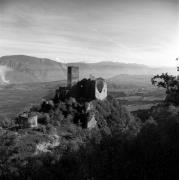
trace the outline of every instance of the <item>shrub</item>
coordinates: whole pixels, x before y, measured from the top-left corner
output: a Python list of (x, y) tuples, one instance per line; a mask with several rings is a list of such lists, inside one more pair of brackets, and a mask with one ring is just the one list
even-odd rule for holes
[(2, 115), (0, 115), (0, 127), (5, 128), (9, 128), (13, 126), (14, 124), (14, 122), (7, 117)]

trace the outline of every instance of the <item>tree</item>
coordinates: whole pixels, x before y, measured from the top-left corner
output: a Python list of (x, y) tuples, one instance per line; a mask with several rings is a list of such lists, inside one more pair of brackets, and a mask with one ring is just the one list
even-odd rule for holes
[(170, 94), (172, 92), (176, 92), (178, 89), (178, 82), (175, 76), (169, 75), (167, 74), (169, 73), (162, 73), (162, 75), (158, 75), (154, 76), (151, 80), (152, 84), (155, 85), (159, 87), (166, 88), (166, 94)]

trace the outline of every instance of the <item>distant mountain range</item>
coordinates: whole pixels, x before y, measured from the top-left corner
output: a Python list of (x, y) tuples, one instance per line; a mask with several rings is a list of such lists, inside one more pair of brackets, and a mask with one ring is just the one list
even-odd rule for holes
[(0, 58), (0, 69), (1, 81), (2, 83), (5, 79), (5, 82), (14, 83), (25, 83), (38, 82), (42, 82), (55, 81), (63, 79), (66, 77), (66, 66), (63, 64), (53, 61), (49, 59), (45, 59), (27, 56), (21, 55), (14, 55), (12, 56), (4, 56)]
[(96, 77), (103, 77), (108, 79), (114, 76), (118, 77), (117, 76), (121, 74), (136, 75), (151, 75), (160, 73), (165, 72), (174, 73), (176, 70), (176, 68), (153, 68), (148, 66), (137, 64), (132, 64), (113, 62), (84, 63), (82, 62), (70, 63), (66, 64), (57, 62), (49, 59), (32, 57), (23, 55), (14, 55), (10, 56), (4, 56), (0, 58), (0, 83), (9, 83), (14, 84), (21, 83), (44, 82), (56, 81), (61, 80), (65, 80), (67, 72), (67, 66), (69, 65), (78, 66), (80, 71), (80, 78), (85, 78), (83, 77), (89, 78), (90, 74)]

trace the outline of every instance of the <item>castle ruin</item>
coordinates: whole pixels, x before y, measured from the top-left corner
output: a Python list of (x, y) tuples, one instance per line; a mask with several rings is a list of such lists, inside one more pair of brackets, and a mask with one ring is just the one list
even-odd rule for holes
[(102, 78), (97, 78), (95, 81), (95, 98), (100, 100), (104, 100), (107, 96), (107, 85), (106, 81)]
[[(106, 99), (107, 95), (107, 85), (106, 81), (102, 78), (84, 79), (83, 78), (80, 82), (79, 79), (79, 67), (71, 66), (69, 66), (67, 72), (67, 86), (65, 87), (59, 87), (56, 91), (55, 95), (53, 99), (48, 101), (44, 101), (41, 105), (41, 109), (40, 111), (44, 113), (47, 113), (54, 109), (56, 104), (57, 104), (61, 101), (65, 101), (66, 99), (70, 98), (74, 99), (83, 105), (85, 105), (83, 111), (82, 113), (81, 111), (80, 118), (76, 120), (81, 122), (83, 123), (81, 127), (91, 129), (97, 126), (96, 116), (95, 111), (94, 101), (92, 100), (98, 100), (102, 101)], [(38, 119), (40, 124), (40, 120), (38, 116), (32, 112), (25, 112), (21, 114), (20, 114), (18, 118), (18, 123), (21, 128), (33, 128), (38, 127)]]
[(85, 114), (86, 119), (84, 124), (83, 127), (86, 128), (91, 129), (97, 126), (97, 122), (95, 116), (95, 109), (93, 105), (93, 100), (105, 100), (107, 96), (107, 85), (106, 81), (102, 78), (97, 78), (87, 79), (83, 79), (79, 82), (79, 68), (74, 66), (69, 66), (67, 72), (67, 86), (65, 87), (60, 87), (56, 90), (56, 94), (54, 100), (57, 104), (60, 100), (64, 100), (67, 98), (71, 97), (76, 99), (80, 101), (80, 102), (84, 102), (86, 103)]
[(18, 118), (18, 123), (21, 128), (33, 128), (38, 127), (38, 116), (36, 114), (28, 112), (23, 112), (25, 113), (20, 114)]
[(59, 88), (56, 92), (56, 97), (55, 99), (63, 100), (68, 97), (73, 97), (77, 99), (83, 99), (89, 101), (96, 99), (99, 100), (104, 100), (107, 96), (107, 85), (106, 81), (102, 78), (90, 79), (84, 79), (80, 81), (79, 80), (79, 68), (74, 66), (70, 66), (68, 67), (67, 76), (67, 87), (59, 87)]

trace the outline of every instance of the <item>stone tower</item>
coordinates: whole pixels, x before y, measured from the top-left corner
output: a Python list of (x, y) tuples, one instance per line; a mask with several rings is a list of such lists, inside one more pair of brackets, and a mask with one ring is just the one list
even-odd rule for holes
[(67, 85), (68, 87), (72, 87), (73, 85), (79, 81), (79, 67), (73, 66), (68, 66), (67, 75)]

